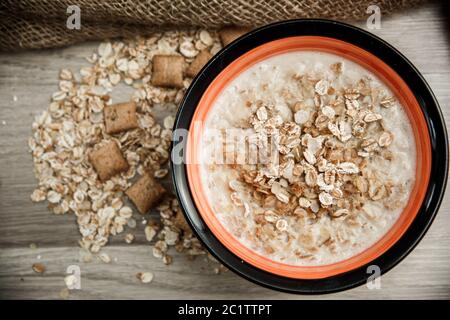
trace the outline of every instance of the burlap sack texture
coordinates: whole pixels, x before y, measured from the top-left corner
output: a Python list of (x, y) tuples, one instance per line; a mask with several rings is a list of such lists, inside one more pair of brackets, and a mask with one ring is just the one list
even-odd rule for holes
[[(215, 28), (228, 25), (255, 27), (276, 21), (297, 18), (326, 18), (349, 21), (363, 19), (369, 16), (366, 12), (368, 5), (376, 4), (380, 7), (382, 15), (387, 15), (395, 11), (415, 6), (426, 0), (267, 0), (131, 0), (0, 0), (0, 50), (5, 51), (34, 48), (43, 48), (63, 46), (86, 40), (101, 39), (151, 33), (156, 29), (179, 27), (202, 27)], [(81, 30), (71, 30), (66, 28), (67, 10), (68, 5), (78, 5), (81, 10)]]

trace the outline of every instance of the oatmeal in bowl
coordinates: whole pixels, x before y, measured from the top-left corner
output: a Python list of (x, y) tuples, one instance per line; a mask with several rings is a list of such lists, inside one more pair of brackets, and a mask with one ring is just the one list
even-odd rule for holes
[[(272, 288), (297, 292), (325, 292), (342, 289), (363, 282), (369, 264), (376, 264), (384, 271), (400, 260), (412, 245), (398, 248), (421, 217), (425, 199), (430, 197), (429, 189), (433, 158), (432, 139), (423, 108), (405, 78), (379, 57), (357, 43), (336, 36), (309, 34), (308, 24), (323, 26), (324, 21), (292, 22), (306, 27), (306, 34), (292, 35), (292, 30), (282, 23), (263, 28), (225, 48), (190, 88), (179, 113), (176, 127), (189, 129), (189, 133), (183, 143), (186, 152), (183, 165), (173, 165), (174, 180), (185, 214), (199, 237), (218, 258), (236, 272), (254, 281)], [(361, 33), (339, 24), (348, 34)], [(396, 259), (385, 259), (399, 249)], [(213, 72), (214, 64), (223, 68)], [(196, 110), (186, 111), (192, 104)]]
[(301, 51), (277, 55), (254, 65), (238, 76), (225, 88), (212, 106), (205, 121), (203, 138), (200, 142), (201, 177), (203, 189), (214, 213), (228, 232), (250, 249), (270, 259), (293, 265), (320, 265), (334, 263), (355, 255), (371, 246), (391, 228), (408, 202), (415, 181), (416, 151), (412, 128), (404, 109), (387, 86), (374, 75), (353, 62), (333, 54), (308, 51)]

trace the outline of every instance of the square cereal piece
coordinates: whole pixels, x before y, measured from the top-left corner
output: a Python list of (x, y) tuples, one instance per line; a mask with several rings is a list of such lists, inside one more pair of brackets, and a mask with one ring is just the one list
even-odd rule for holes
[(93, 166), (98, 175), (100, 180), (104, 181), (108, 180), (115, 175), (121, 172), (128, 170), (129, 166), (117, 144), (115, 141), (111, 141), (103, 146), (89, 153), (89, 160)]
[(212, 56), (210, 52), (206, 49), (200, 52), (193, 61), (190, 65), (186, 71), (186, 75), (189, 77), (194, 78), (203, 67), (211, 58)]
[(183, 88), (183, 78), (184, 58), (180, 56), (172, 55), (155, 55), (152, 61), (153, 65), (152, 80), (152, 84), (155, 86), (170, 87), (179, 88)]
[(150, 173), (147, 172), (139, 178), (131, 187), (127, 189), (126, 194), (129, 198), (135, 205), (141, 214), (147, 213), (150, 208), (155, 205), (161, 200), (163, 195), (165, 194), (165, 190), (159, 183), (155, 181), (153, 177)]
[(183, 214), (181, 210), (182, 209), (178, 209), (175, 216), (174, 221), (174, 225), (180, 229), (184, 231), (185, 234), (189, 234), (193, 232), (192, 231)]
[(219, 35), (223, 46), (225, 46), (229, 44), (252, 29), (245, 27), (227, 27), (220, 30), (219, 31)]
[(136, 104), (133, 102), (128, 102), (124, 103), (120, 103), (104, 107), (104, 115), (106, 132), (109, 134), (117, 133), (131, 129), (137, 128), (138, 124), (136, 112)]

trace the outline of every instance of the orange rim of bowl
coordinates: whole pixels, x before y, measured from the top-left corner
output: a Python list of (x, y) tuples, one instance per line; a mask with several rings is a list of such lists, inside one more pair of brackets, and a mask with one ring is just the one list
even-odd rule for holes
[[(200, 100), (192, 119), (187, 141), (186, 158), (186, 166), (189, 186), (197, 209), (208, 227), (217, 239), (230, 251), (244, 261), (258, 268), (280, 276), (299, 279), (321, 279), (344, 273), (366, 265), (383, 254), (399, 240), (409, 227), (415, 218), (425, 197), (430, 176), (431, 166), (431, 149), (429, 131), (423, 113), (414, 95), (408, 86), (394, 70), (381, 60), (369, 52), (355, 45), (333, 38), (317, 36), (299, 36), (280, 39), (263, 44), (247, 52), (228, 65), (211, 83)], [(300, 50), (305, 51), (320, 51), (334, 54), (350, 60), (362, 66), (374, 74), (385, 84), (389, 87), (403, 107), (411, 123), (416, 147), (416, 175), (409, 201), (397, 220), (385, 235), (369, 248), (354, 256), (332, 264), (312, 266), (298, 266), (278, 262), (263, 256), (244, 245), (225, 228), (214, 213), (204, 192), (200, 174), (199, 143), (199, 129), (194, 127), (195, 122), (204, 123), (210, 108), (220, 94), (233, 79), (253, 65), (272, 56)]]

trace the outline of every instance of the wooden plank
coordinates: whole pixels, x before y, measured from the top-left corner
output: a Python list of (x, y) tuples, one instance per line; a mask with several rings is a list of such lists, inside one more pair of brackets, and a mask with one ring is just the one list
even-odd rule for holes
[[(104, 250), (118, 260), (107, 264), (97, 261), (86, 263), (80, 262), (80, 249), (76, 246), (79, 236), (73, 215), (57, 216), (50, 214), (45, 204), (33, 204), (29, 197), (36, 184), (31, 157), (28, 152), (27, 143), (33, 117), (47, 107), (51, 93), (57, 89), (57, 76), (60, 68), (67, 67), (75, 71), (88, 64), (84, 59), (97, 47), (98, 43), (90, 42), (62, 49), (35, 51), (13, 54), (0, 54), (0, 218), (0, 298), (57, 298), (64, 285), (63, 280), (67, 266), (75, 264), (81, 267), (82, 289), (72, 291), (70, 297), (76, 299), (126, 298), (135, 299), (167, 298), (172, 299), (188, 298), (199, 299), (211, 298), (286, 299), (315, 299), (324, 297), (306, 297), (275, 292), (250, 283), (231, 272), (217, 275), (213, 272), (214, 265), (202, 258), (190, 263), (185, 257), (174, 254), (174, 265), (166, 266), (152, 256), (150, 247), (143, 237), (143, 225), (137, 224), (137, 241), (131, 245), (124, 244), (122, 236), (115, 237)], [(364, 286), (341, 293), (324, 296), (328, 298), (370, 299), (393, 298), (450, 298), (450, 233), (450, 199), (447, 191), (441, 209), (433, 225), (419, 246), (396, 268), (381, 278), (381, 290), (370, 290)], [(440, 4), (433, 3), (427, 6), (397, 14), (391, 17), (382, 17), (382, 28), (373, 32), (392, 44), (408, 57), (422, 73), (433, 89), (442, 108), (447, 124), (450, 124), (450, 102), (449, 29)], [(142, 284), (134, 277), (137, 272), (150, 270), (155, 273), (155, 280), (149, 284)], [(130, 91), (124, 87), (115, 91), (113, 98), (117, 102), (129, 99)], [(32, 272), (31, 265), (39, 261), (46, 265), (47, 270), (42, 276)], [(30, 243), (38, 243), (38, 249), (29, 249)]]
[[(76, 299), (106, 298), (113, 299), (127, 298), (134, 299), (164, 298), (169, 299), (203, 299), (207, 298), (214, 299), (220, 298), (229, 299), (239, 298), (258, 299), (313, 299), (323, 297), (333, 299), (341, 298), (352, 299), (369, 298), (373, 299), (390, 298), (421, 298), (425, 297), (448, 298), (448, 286), (443, 279), (448, 279), (448, 259), (445, 255), (448, 248), (444, 248), (434, 251), (422, 246), (396, 268), (381, 278), (381, 290), (369, 290), (365, 285), (345, 292), (323, 296), (300, 296), (282, 293), (263, 288), (237, 276), (230, 271), (218, 275), (214, 273), (214, 264), (201, 257), (194, 261), (187, 261), (184, 256), (174, 255), (175, 264), (167, 266), (152, 257), (150, 245), (120, 246), (108, 246), (104, 251), (114, 260), (107, 265), (96, 258), (91, 262), (82, 264), (78, 247), (47, 247), (34, 249), (22, 248), (2, 249), (0, 256), (2, 263), (0, 272), (1, 298), (30, 298), (35, 299), (58, 298), (59, 292), (65, 287), (64, 278), (68, 266), (75, 265), (80, 266), (81, 276), (81, 290), (72, 290), (70, 297)], [(143, 284), (135, 278), (136, 272), (151, 271), (155, 274), (153, 283)], [(31, 268), (32, 264), (38, 262), (43, 263), (47, 269), (43, 275), (34, 273)]]

